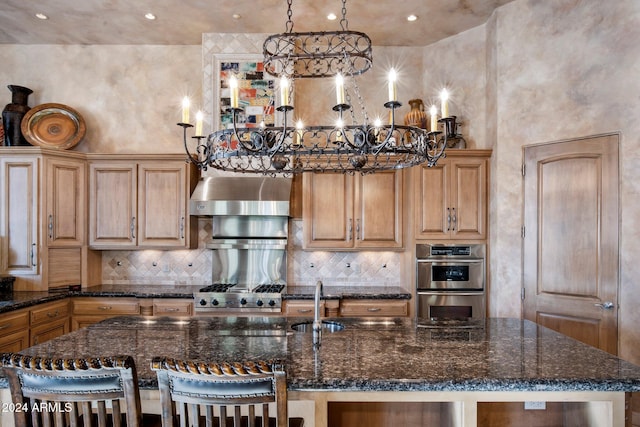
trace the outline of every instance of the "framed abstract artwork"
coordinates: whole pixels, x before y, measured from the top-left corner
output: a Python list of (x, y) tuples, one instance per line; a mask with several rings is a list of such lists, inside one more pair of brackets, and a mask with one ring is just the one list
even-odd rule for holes
[(237, 121), (241, 127), (245, 127), (274, 126), (277, 122), (278, 118), (275, 111), (276, 77), (270, 75), (264, 71), (262, 54), (215, 54), (213, 64), (213, 85), (214, 91), (213, 104), (213, 120), (214, 130), (232, 127), (231, 92), (229, 88), (229, 80), (234, 75), (238, 82), (238, 106), (244, 110), (238, 114)]

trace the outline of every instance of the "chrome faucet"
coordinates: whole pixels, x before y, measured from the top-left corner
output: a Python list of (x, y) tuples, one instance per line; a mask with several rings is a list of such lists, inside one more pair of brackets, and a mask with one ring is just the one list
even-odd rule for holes
[(320, 301), (323, 295), (323, 284), (321, 280), (318, 280), (316, 284), (314, 304), (314, 318), (312, 327), (313, 337), (313, 341), (314, 345), (320, 345), (320, 340), (322, 328), (322, 323), (320, 317)]

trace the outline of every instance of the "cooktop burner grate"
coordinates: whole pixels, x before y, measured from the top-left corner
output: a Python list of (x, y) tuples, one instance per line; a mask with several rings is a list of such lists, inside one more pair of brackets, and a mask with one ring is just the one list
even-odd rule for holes
[(263, 284), (256, 287), (253, 291), (253, 292), (260, 293), (279, 293), (284, 289), (285, 285), (281, 284)]
[(237, 284), (216, 283), (211, 285), (210, 285), (200, 289), (200, 292), (226, 292), (232, 287), (236, 285)]

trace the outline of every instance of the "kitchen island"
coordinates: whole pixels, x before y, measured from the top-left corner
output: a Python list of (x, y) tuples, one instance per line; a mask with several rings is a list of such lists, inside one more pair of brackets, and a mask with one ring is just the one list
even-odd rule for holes
[[(344, 318), (334, 319), (344, 324), (344, 331), (323, 333), (320, 346), (314, 347), (311, 334), (293, 331), (291, 325), (306, 320), (277, 317), (213, 317), (209, 318), (141, 317), (113, 318), (27, 349), (21, 353), (81, 357), (89, 355), (130, 354), (135, 358), (145, 407), (153, 409), (158, 397), (155, 374), (150, 370), (150, 359), (155, 356), (208, 360), (258, 359), (284, 362), (287, 370), (291, 414), (304, 415), (308, 426), (348, 425), (355, 416), (364, 425), (363, 415), (380, 411), (402, 411), (405, 417), (411, 416), (434, 425), (464, 427), (483, 425), (477, 421), (497, 402), (515, 402), (558, 403), (565, 425), (623, 426), (625, 417), (625, 392), (640, 391), (640, 368), (601, 351), (530, 322), (517, 319), (490, 319), (466, 328), (421, 328), (411, 319), (380, 318), (374, 319)], [(8, 398), (6, 380), (0, 378), (3, 402)]]

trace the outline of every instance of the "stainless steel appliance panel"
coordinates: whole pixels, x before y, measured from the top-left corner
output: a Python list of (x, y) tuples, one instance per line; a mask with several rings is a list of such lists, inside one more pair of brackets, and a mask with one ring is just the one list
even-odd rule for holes
[(434, 320), (464, 320), (485, 318), (486, 314), (485, 309), (486, 304), (484, 292), (417, 292), (418, 303), (417, 316), (419, 318)]
[(434, 260), (419, 260), (417, 263), (417, 289), (420, 290), (438, 289), (443, 290), (483, 290), (485, 285), (485, 271), (483, 259), (471, 260), (465, 260), (438, 261)]
[(222, 237), (229, 237), (231, 236), (241, 238), (245, 237), (254, 238), (287, 238), (288, 234), (288, 216), (214, 216), (212, 219), (212, 237), (215, 239)]
[[(268, 244), (250, 246), (250, 250), (235, 246), (227, 241), (227, 243), (212, 251), (212, 283), (230, 283), (244, 285), (272, 284), (279, 283), (286, 284), (286, 240), (276, 247)], [(212, 243), (207, 246), (212, 248)]]

